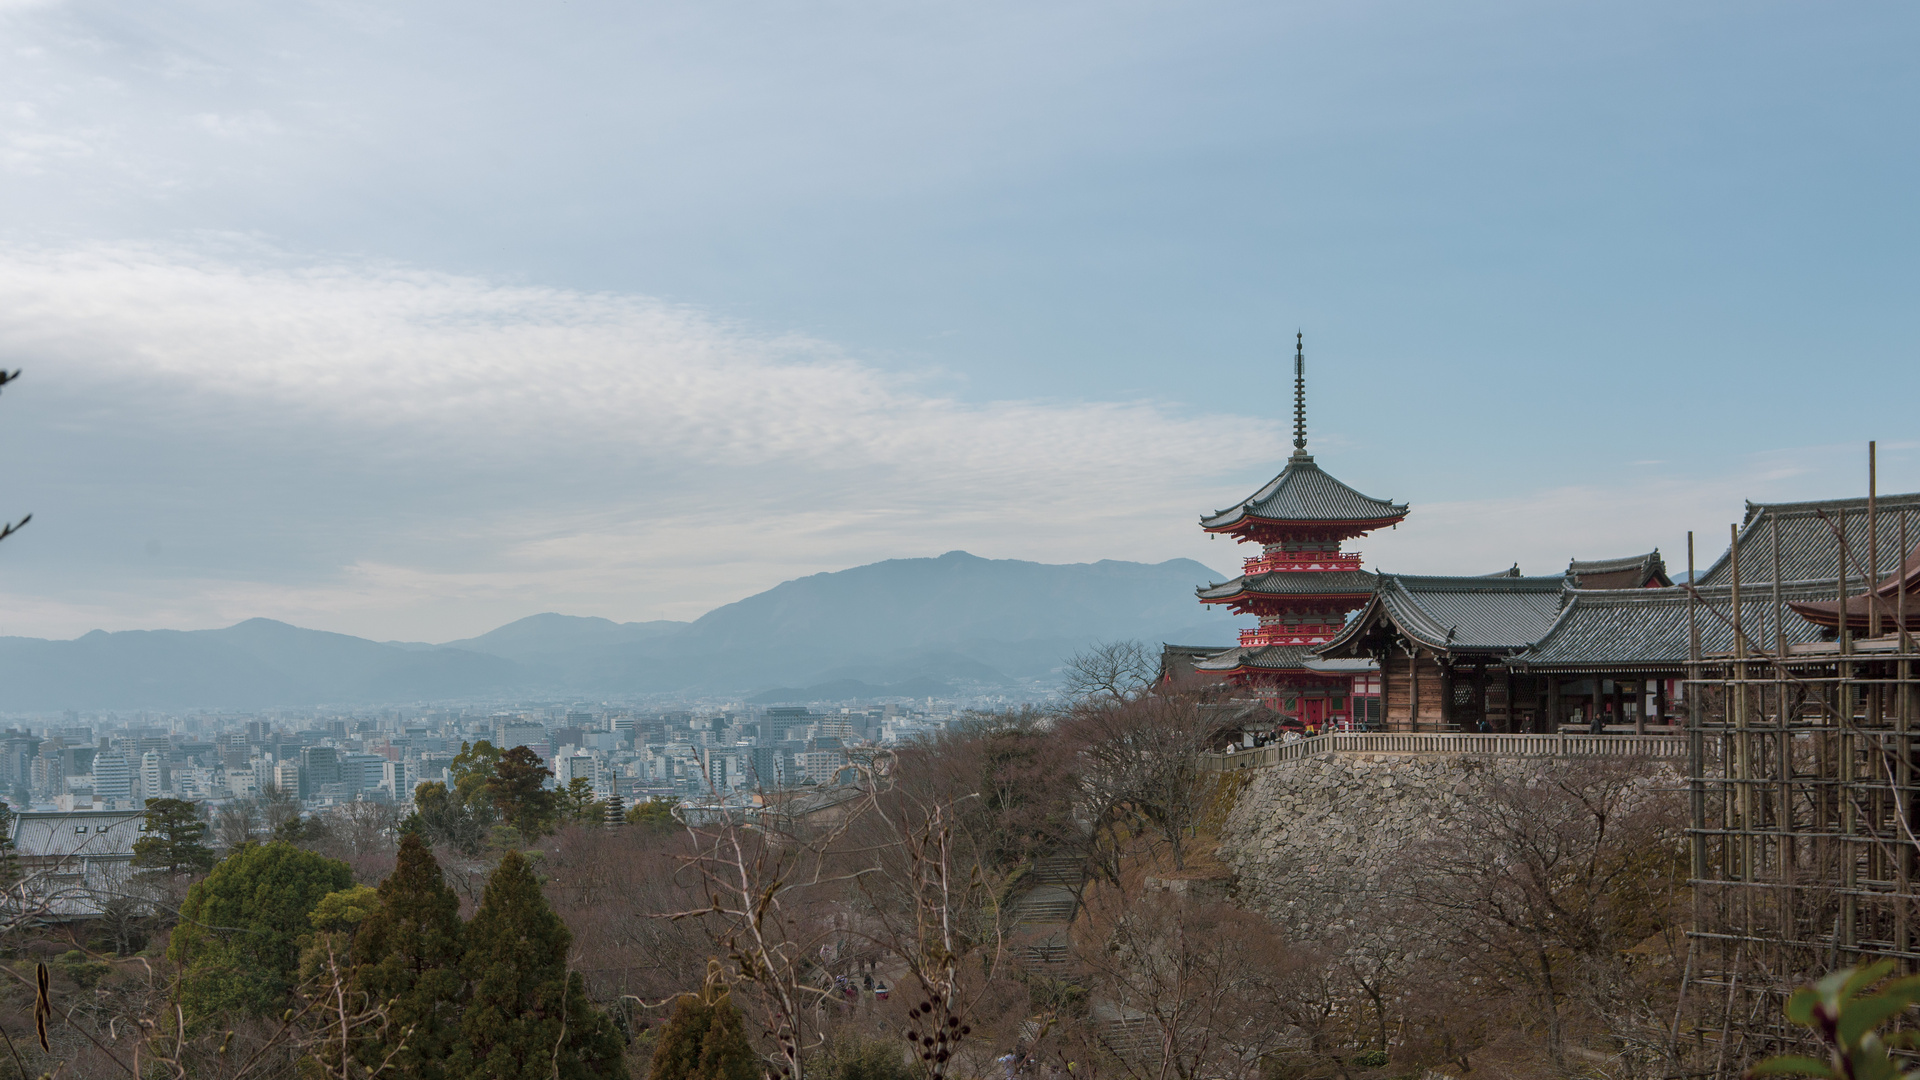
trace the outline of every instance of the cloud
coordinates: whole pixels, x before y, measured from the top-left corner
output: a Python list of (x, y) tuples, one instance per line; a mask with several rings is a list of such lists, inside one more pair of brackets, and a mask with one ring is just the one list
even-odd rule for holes
[[(0, 357), (56, 388), (51, 402), (8, 401), (45, 422), (55, 441), (138, 441), (158, 488), (127, 478), (115, 452), (61, 454), (48, 467), (115, 506), (199, 506), (229, 536), (253, 537), (265, 566), (250, 573), (220, 565), (157, 570), (122, 603), (182, 618), (199, 597), (204, 621), (292, 611), (335, 626), (392, 619), (423, 634), (472, 631), (462, 605), (492, 611), (584, 600), (628, 617), (692, 614), (794, 575), (875, 558), (967, 547), (1067, 560), (1143, 554), (1188, 523), (1206, 490), (1247, 462), (1278, 458), (1283, 434), (1265, 419), (1191, 415), (1155, 402), (964, 402), (806, 336), (766, 334), (651, 298), (504, 284), (389, 265), (300, 263), (237, 241), (232, 252), (111, 246), (0, 252)], [(197, 549), (188, 536), (141, 547), (148, 564)], [(286, 537), (287, 516), (317, 517), (298, 540)], [(99, 618), (99, 605), (77, 599), (76, 612)]]
[[(0, 363), (28, 374), (0, 400), (0, 452), (11, 465), (0, 513), (35, 512), (34, 525), (0, 549), (0, 633), (64, 636), (100, 628), (216, 626), (259, 615), (375, 637), (447, 641), (544, 609), (625, 619), (687, 618), (793, 577), (883, 559), (951, 551), (1059, 562), (1189, 556), (1228, 571), (1246, 551), (1200, 535), (1195, 517), (1253, 491), (1285, 459), (1287, 431), (1273, 420), (1132, 399), (962, 401), (927, 373), (893, 371), (812, 336), (770, 332), (648, 297), (507, 283), (362, 260), (299, 260), (249, 237), (210, 236), (193, 246), (0, 247)], [(1657, 546), (1682, 567), (1685, 529), (1697, 529), (1703, 565), (1744, 500), (1855, 494), (1860, 447), (1774, 449), (1691, 475), (1624, 451), (1614, 479), (1518, 492), (1491, 469), (1484, 498), (1426, 501), (1415, 491), (1407, 524), (1356, 543), (1373, 566), (1406, 572), (1489, 573), (1518, 561), (1529, 574)], [(1316, 444), (1336, 476), (1373, 441), (1378, 417), (1358, 412)], [(1920, 454), (1890, 442), (1881, 451), (1883, 491), (1912, 484)]]

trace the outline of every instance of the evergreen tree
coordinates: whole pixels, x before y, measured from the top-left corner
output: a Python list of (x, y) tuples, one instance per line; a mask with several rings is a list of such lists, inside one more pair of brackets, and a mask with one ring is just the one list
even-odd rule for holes
[(501, 754), (494, 767), (494, 776), (486, 787), (491, 800), (507, 823), (529, 840), (548, 832), (559, 807), (558, 793), (546, 788), (546, 783), (553, 778), (553, 773), (530, 747), (517, 746)]
[(391, 1026), (378, 1037), (364, 1041), (355, 1054), (370, 1069), (385, 1060), (404, 1036), (405, 1046), (392, 1058), (396, 1074), (416, 1080), (439, 1080), (446, 1075), (446, 1061), (458, 1031), (463, 928), (458, 915), (459, 902), (428, 847), (417, 833), (403, 833), (394, 871), (378, 886), (379, 905), (360, 925), (353, 944), (355, 964), (351, 987), (371, 1003), (389, 1003)]
[(507, 852), (485, 886), (481, 906), (466, 929), (463, 971), (472, 988), (461, 1026), (461, 1037), (449, 1062), (449, 1075), (490, 1080), (591, 1080), (623, 1076), (622, 1043), (609, 1019), (590, 1004), (581, 975), (567, 971), (566, 960), (572, 935), (547, 904), (531, 865), (518, 851)]
[(160, 871), (171, 877), (209, 869), (215, 861), (215, 852), (202, 842), (210, 827), (201, 818), (196, 804), (185, 800), (162, 798), (147, 801), (143, 825), (145, 835), (133, 842), (132, 866)]
[(604, 817), (604, 806), (595, 800), (592, 781), (585, 777), (575, 777), (565, 788), (557, 793), (560, 814), (567, 821), (590, 824), (599, 824)]
[(672, 1017), (662, 1031), (650, 1064), (649, 1080), (758, 1080), (762, 1072), (758, 1057), (747, 1038), (741, 1014), (724, 990), (716, 992), (710, 988), (705, 996), (687, 994), (679, 999)]
[(295, 983), (301, 938), (313, 931), (308, 915), (326, 895), (353, 886), (348, 866), (281, 841), (260, 845), (243, 845), (189, 890), (167, 954), (181, 968), (180, 1003), (189, 1020), (197, 1023), (219, 1014), (265, 1015), (281, 1009)]

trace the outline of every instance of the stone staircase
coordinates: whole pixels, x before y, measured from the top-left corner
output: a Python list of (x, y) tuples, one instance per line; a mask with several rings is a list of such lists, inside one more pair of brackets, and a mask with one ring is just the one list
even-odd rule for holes
[(1034, 938), (1021, 945), (1020, 958), (1024, 963), (1046, 967), (1064, 966), (1071, 954), (1067, 931), (1078, 909), (1079, 893), (1085, 879), (1084, 860), (1069, 856), (1053, 856), (1037, 860), (1027, 880), (1026, 888), (1009, 903), (1007, 911), (1012, 930)]

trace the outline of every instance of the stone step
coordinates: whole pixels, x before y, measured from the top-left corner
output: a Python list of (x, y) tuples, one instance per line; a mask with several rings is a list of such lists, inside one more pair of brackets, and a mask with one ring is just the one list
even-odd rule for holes
[(1036, 860), (1030, 879), (1038, 883), (1076, 885), (1081, 883), (1085, 880), (1084, 860), (1074, 857), (1049, 857)]

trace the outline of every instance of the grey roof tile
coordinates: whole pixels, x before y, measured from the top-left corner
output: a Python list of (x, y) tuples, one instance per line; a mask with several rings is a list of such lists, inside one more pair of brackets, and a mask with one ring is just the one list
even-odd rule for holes
[[(1689, 656), (1688, 595), (1683, 587), (1578, 591), (1551, 630), (1515, 660), (1520, 667), (1556, 670), (1596, 670), (1615, 667), (1673, 670), (1684, 666)], [(1703, 655), (1732, 653), (1734, 640), (1731, 587), (1702, 587), (1696, 617)], [(1770, 652), (1775, 646), (1775, 615), (1771, 587), (1746, 588), (1744, 579), (1739, 623), (1752, 648)], [(1782, 586), (1780, 627), (1788, 645), (1819, 640), (1819, 629), (1784, 606), (1787, 602), (1826, 594), (1818, 584)]]
[[(1835, 533), (1841, 511), (1845, 513), (1845, 531), (1849, 548), (1857, 565), (1847, 568), (1851, 587), (1865, 589), (1869, 572), (1866, 498), (1771, 504), (1748, 503), (1746, 518), (1738, 533), (1742, 585), (1773, 580), (1773, 531), (1777, 526), (1781, 550), (1780, 579), (1785, 582), (1834, 582), (1839, 572), (1839, 544)], [(1906, 515), (1909, 544), (1920, 542), (1920, 493), (1879, 496), (1877, 501), (1879, 568), (1883, 574), (1901, 565), (1900, 516)], [(1699, 583), (1704, 586), (1730, 585), (1732, 578), (1731, 549), (1704, 571)]]
[(1263, 574), (1235, 578), (1228, 582), (1197, 589), (1196, 593), (1203, 600), (1226, 599), (1243, 594), (1264, 595), (1369, 595), (1375, 587), (1375, 575), (1367, 571), (1276, 571)]
[(1227, 529), (1248, 519), (1275, 521), (1369, 521), (1401, 518), (1407, 513), (1408, 506), (1366, 496), (1335, 479), (1319, 467), (1309, 454), (1296, 453), (1281, 473), (1247, 499), (1230, 508), (1201, 518), (1202, 527), (1211, 530)]

